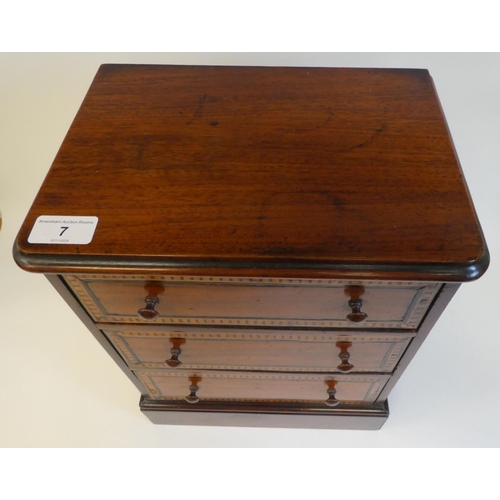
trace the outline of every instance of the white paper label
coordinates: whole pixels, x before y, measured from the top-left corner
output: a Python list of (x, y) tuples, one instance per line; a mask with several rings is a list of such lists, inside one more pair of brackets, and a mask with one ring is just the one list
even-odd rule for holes
[(79, 244), (84, 245), (91, 242), (98, 222), (98, 217), (92, 216), (39, 216), (36, 221), (28, 238), (28, 243), (61, 244)]

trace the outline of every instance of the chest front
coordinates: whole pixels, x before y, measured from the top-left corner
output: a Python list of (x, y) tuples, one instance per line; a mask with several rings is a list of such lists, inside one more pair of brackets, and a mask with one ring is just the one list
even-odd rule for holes
[(44, 273), (141, 393), (140, 409), (153, 423), (379, 429), (389, 416), (387, 397), (461, 283), (479, 278), (489, 265), (488, 252), (430, 76), (425, 70), (399, 70), (105, 65), (100, 68), (19, 233), (13, 250), (17, 263), (28, 271)]

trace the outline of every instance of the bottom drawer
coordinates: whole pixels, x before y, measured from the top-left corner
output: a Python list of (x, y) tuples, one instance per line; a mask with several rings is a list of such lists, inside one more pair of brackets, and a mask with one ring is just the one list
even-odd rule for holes
[(201, 401), (238, 401), (323, 403), (330, 407), (340, 404), (373, 404), (389, 378), (389, 375), (360, 375), (269, 373), (217, 371), (176, 372), (160, 371), (140, 371), (135, 373), (146, 387), (151, 397), (156, 400), (184, 400), (190, 403), (197, 403)]

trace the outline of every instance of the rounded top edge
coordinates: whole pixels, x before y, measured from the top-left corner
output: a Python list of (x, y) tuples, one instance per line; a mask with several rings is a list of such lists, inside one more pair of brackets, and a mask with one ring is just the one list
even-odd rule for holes
[(80, 274), (97, 273), (108, 274), (115, 273), (138, 274), (171, 274), (229, 276), (247, 276), (264, 277), (271, 276), (369, 280), (388, 280), (446, 282), (468, 282), (477, 280), (487, 271), (490, 261), (490, 255), (486, 246), (482, 256), (473, 262), (456, 264), (452, 263), (419, 264), (397, 263), (348, 263), (292, 261), (280, 262), (275, 260), (257, 261), (224, 260), (170, 259), (99, 256), (67, 256), (44, 254), (27, 254), (20, 249), (16, 241), (13, 247), (13, 258), (19, 267), (28, 272), (46, 274)]

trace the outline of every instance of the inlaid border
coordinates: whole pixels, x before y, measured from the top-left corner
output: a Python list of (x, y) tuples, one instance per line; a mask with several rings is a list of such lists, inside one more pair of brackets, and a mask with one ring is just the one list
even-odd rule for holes
[(96, 321), (104, 321), (122, 323), (143, 324), (144, 320), (137, 316), (127, 315), (110, 315), (100, 309), (97, 300), (86, 285), (85, 281), (97, 280), (102, 281), (117, 281), (133, 282), (155, 281), (164, 284), (171, 282), (189, 284), (201, 283), (210, 285), (225, 284), (237, 285), (243, 283), (265, 286), (317, 287), (333, 287), (357, 285), (375, 288), (410, 288), (415, 289), (415, 296), (403, 321), (372, 321), (368, 319), (361, 324), (355, 324), (342, 320), (317, 320), (277, 318), (239, 318), (217, 317), (185, 317), (175, 316), (159, 317), (154, 324), (219, 325), (243, 326), (295, 327), (358, 328), (403, 329), (412, 329), (417, 328), (419, 323), (439, 288), (439, 283), (433, 283), (394, 281), (357, 281), (351, 280), (280, 278), (252, 278), (185, 276), (131, 275), (113, 275), (85, 274), (83, 275), (65, 275), (64, 278), (78, 296), (86, 309)]
[[(181, 401), (185, 398), (181, 396), (164, 396), (151, 377), (164, 377), (185, 378), (187, 383), (186, 388), (188, 390), (190, 377), (201, 377), (202, 381), (208, 379), (244, 379), (302, 381), (310, 381), (325, 382), (325, 386), (328, 380), (335, 380), (338, 385), (343, 382), (368, 383), (370, 384), (362, 401), (358, 400), (340, 400), (342, 404), (372, 404), (387, 382), (389, 376), (380, 375), (376, 376), (354, 375), (356, 376), (323, 374), (319, 375), (287, 374), (248, 373), (228, 372), (224, 373), (208, 372), (176, 372), (174, 373), (162, 371), (155, 372), (134, 372), (144, 385), (154, 400), (168, 400)], [(308, 403), (321, 404), (321, 400), (287, 399), (253, 398), (208, 398), (203, 400), (206, 401), (262, 402), (273, 403)]]
[(237, 277), (218, 277), (196, 276), (178, 276), (144, 275), (106, 274), (78, 274), (74, 275), (64, 275), (65, 279), (93, 280), (112, 281), (158, 281), (169, 282), (215, 284), (219, 283), (230, 284), (237, 284), (244, 283), (257, 285), (260, 284), (264, 285), (269, 284), (279, 286), (325, 286), (329, 285), (336, 286), (368, 286), (399, 287), (432, 286), (437, 286), (437, 283), (431, 283), (416, 281), (404, 281), (358, 280), (324, 279), (284, 278), (259, 278)]
[[(108, 331), (104, 327), (103, 331), (108, 337), (127, 363), (131, 369), (169, 369), (165, 363), (142, 361), (136, 356), (126, 340), (127, 338), (161, 340), (168, 342), (170, 338), (213, 342), (229, 340), (234, 341), (244, 341), (265, 342), (270, 341), (300, 343), (333, 343), (341, 341), (351, 342), (355, 344), (369, 343), (383, 343), (392, 345), (378, 367), (370, 366), (364, 368), (356, 365), (355, 372), (392, 372), (413, 336), (379, 336), (375, 335), (362, 337), (330, 334), (320, 335), (316, 333), (289, 334), (258, 334), (230, 333), (226, 332), (216, 333), (189, 332), (185, 333), (165, 332), (123, 331)], [(332, 357), (332, 367), (310, 367), (302, 365), (276, 366), (262, 364), (258, 365), (249, 364), (245, 365), (230, 364), (226, 365), (212, 364), (183, 364), (183, 369), (260, 370), (311, 372), (323, 372), (327, 370), (337, 371), (335, 365), (341, 362)], [(169, 355), (168, 349), (165, 350), (165, 358)]]

